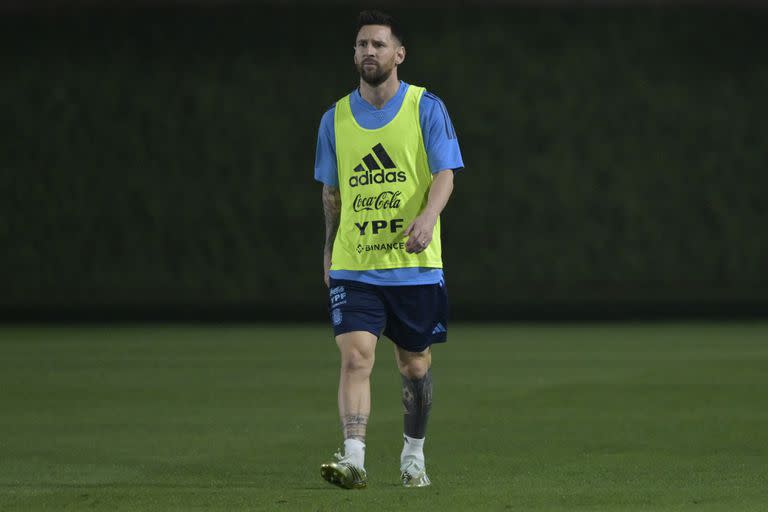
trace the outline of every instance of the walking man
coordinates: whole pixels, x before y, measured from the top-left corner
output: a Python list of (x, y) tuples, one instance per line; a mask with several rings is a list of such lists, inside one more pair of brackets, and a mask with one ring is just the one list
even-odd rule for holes
[(370, 413), (370, 379), (377, 341), (382, 334), (394, 342), (396, 362), (402, 377), (402, 397), (404, 409), (404, 438), (399, 475), (405, 488), (429, 486), (423, 447), (432, 400), (431, 345), (447, 340), (448, 300), (442, 266), (439, 216), (452, 193), (454, 173), (464, 167), (455, 132), (442, 100), (424, 89), (398, 80), (398, 67), (406, 57), (403, 36), (393, 17), (377, 11), (364, 11), (359, 15), (353, 59), (360, 76), (359, 87), (339, 101), (323, 115), (319, 129), (314, 178), (323, 183), (322, 197), (326, 230), (323, 262), (325, 283), (329, 288), (330, 316), (341, 358), (338, 403), (344, 438), (344, 452), (320, 467), (323, 479), (342, 488), (364, 488), (368, 483), (364, 466), (366, 429)]

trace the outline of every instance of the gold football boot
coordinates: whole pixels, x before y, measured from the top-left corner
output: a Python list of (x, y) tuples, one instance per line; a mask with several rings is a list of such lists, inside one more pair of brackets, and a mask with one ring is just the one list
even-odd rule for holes
[(353, 465), (339, 453), (335, 454), (337, 461), (322, 464), (320, 473), (323, 479), (332, 484), (345, 489), (361, 489), (366, 487), (368, 481), (366, 472), (364, 468)]
[(425, 487), (431, 485), (431, 481), (426, 473), (424, 462), (414, 458), (415, 457), (407, 457), (401, 464), (401, 479), (403, 487)]

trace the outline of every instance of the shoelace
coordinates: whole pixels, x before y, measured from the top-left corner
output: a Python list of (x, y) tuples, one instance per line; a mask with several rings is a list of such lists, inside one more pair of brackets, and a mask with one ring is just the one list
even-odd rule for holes
[(417, 477), (424, 473), (424, 468), (419, 466), (415, 461), (409, 461), (405, 467), (401, 471), (404, 475), (408, 477), (409, 479)]
[(348, 459), (342, 454), (340, 448), (339, 451), (335, 452), (333, 455), (337, 460), (340, 464), (344, 462), (349, 463), (349, 459)]

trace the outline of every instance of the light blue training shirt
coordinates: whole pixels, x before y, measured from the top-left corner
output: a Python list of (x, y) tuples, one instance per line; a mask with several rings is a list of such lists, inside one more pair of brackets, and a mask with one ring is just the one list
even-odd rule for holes
[[(465, 168), (455, 131), (443, 102), (435, 95), (425, 90), (419, 106), (420, 124), (430, 169), (433, 174), (446, 169), (457, 171)], [(356, 271), (344, 270), (333, 270), (329, 273), (332, 278), (358, 281), (378, 285), (418, 285), (439, 283), (443, 278), (443, 270), (438, 268), (414, 267), (408, 268)], [(334, 124), (335, 103), (322, 117), (318, 134), (314, 175), (315, 179), (329, 186), (339, 187)], [(398, 91), (382, 108), (378, 109), (363, 99), (358, 89), (352, 92), (350, 99), (351, 111), (358, 124), (365, 129), (378, 129), (390, 122), (395, 117), (403, 102), (409, 84), (401, 81)]]

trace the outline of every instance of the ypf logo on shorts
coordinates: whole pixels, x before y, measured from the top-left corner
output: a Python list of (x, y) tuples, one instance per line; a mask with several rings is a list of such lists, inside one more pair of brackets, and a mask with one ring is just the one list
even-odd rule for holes
[(346, 303), (346, 292), (344, 286), (337, 286), (329, 290), (330, 298), (330, 307), (334, 308), (341, 305)]

